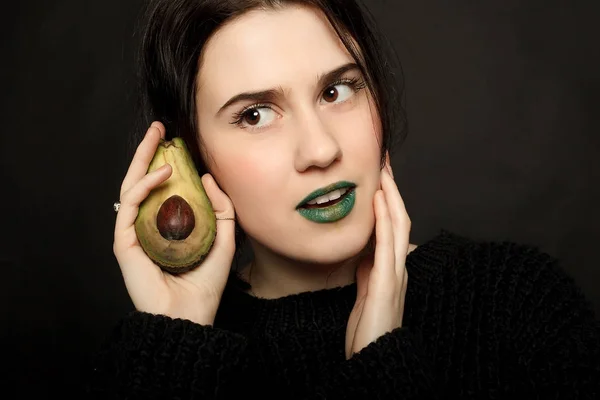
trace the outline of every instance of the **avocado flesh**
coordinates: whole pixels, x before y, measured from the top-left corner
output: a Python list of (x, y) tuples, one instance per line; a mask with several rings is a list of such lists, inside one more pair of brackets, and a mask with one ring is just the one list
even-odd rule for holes
[[(162, 269), (174, 274), (186, 272), (196, 267), (206, 256), (213, 245), (216, 234), (216, 216), (185, 143), (182, 138), (177, 137), (170, 141), (162, 139), (148, 168), (148, 173), (153, 171), (168, 163), (172, 168), (172, 174), (167, 180), (152, 190), (145, 200), (141, 203), (135, 223), (135, 230), (141, 246), (149, 257)], [(186, 202), (192, 210), (194, 220), (193, 228), (187, 237), (177, 240), (170, 240), (164, 237), (159, 230), (157, 218), (162, 205), (173, 196), (178, 196)]]

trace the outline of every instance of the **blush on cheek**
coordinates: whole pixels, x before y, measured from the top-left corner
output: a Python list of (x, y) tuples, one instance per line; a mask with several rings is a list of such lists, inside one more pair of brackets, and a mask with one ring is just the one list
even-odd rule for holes
[(231, 157), (231, 161), (227, 162), (228, 166), (227, 173), (231, 180), (236, 182), (236, 186), (254, 185), (259, 183), (269, 177), (268, 166), (264, 164), (268, 163), (268, 157), (262, 160), (255, 157), (250, 158), (244, 157), (237, 158)]
[(272, 179), (265, 170), (265, 166), (259, 161), (253, 158), (249, 158), (230, 156), (231, 157), (221, 159), (218, 166), (219, 185), (222, 185), (221, 189), (237, 200), (242, 202), (255, 196), (252, 195), (257, 192), (264, 183)]

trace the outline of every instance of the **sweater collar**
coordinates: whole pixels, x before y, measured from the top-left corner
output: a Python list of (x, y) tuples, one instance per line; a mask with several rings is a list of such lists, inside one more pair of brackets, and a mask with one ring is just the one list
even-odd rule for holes
[[(275, 299), (257, 298), (243, 291), (250, 286), (236, 274), (232, 273), (222, 298), (221, 304), (214, 326), (243, 333), (272, 335), (285, 334), (292, 331), (319, 331), (345, 329), (349, 315), (356, 299), (356, 284), (293, 294)], [(437, 235), (420, 245), (407, 256), (406, 266), (409, 278), (405, 308), (405, 318), (410, 318), (412, 302), (417, 298), (419, 293), (430, 290), (440, 266), (445, 266), (467, 239), (442, 228)]]

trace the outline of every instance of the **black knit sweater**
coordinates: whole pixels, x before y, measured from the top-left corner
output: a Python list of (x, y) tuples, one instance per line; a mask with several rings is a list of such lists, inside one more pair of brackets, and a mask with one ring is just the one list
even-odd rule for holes
[(87, 383), (89, 398), (174, 399), (276, 398), (281, 399), (541, 399), (600, 399), (600, 325), (589, 302), (553, 258), (533, 247), (507, 242), (479, 242), (442, 230), (438, 235), (409, 254), (406, 263), (409, 279), (402, 327), (384, 335), (348, 360), (344, 356), (346, 323), (355, 300), (356, 285), (297, 294), (277, 299), (255, 298), (238, 289), (239, 280), (233, 274), (224, 294), (214, 327), (198, 325), (189, 321), (134, 311), (122, 320), (99, 352)]

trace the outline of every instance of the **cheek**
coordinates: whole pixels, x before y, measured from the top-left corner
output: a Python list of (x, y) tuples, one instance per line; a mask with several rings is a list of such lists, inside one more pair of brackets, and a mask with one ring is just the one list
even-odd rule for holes
[(227, 157), (215, 158), (217, 164), (214, 172), (221, 189), (228, 194), (236, 209), (243, 213), (255, 213), (257, 206), (263, 204), (276, 196), (276, 188), (281, 188), (281, 179), (277, 171), (283, 170), (277, 164), (277, 159), (266, 155), (262, 157), (247, 148), (243, 152), (233, 153), (229, 147)]
[(366, 103), (356, 110), (349, 118), (337, 119), (336, 124), (341, 128), (340, 132), (345, 143), (346, 150), (352, 154), (348, 156), (353, 160), (353, 163), (361, 163), (365, 166), (375, 163), (379, 163), (381, 148), (381, 130), (379, 124), (377, 113), (375, 110), (371, 111)]
[(261, 175), (260, 166), (253, 160), (242, 156), (238, 157), (230, 155), (225, 158), (215, 159), (216, 163), (214, 169), (214, 173), (222, 189), (232, 197), (242, 197), (246, 194), (252, 194), (249, 190), (255, 186)]

